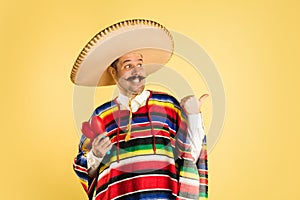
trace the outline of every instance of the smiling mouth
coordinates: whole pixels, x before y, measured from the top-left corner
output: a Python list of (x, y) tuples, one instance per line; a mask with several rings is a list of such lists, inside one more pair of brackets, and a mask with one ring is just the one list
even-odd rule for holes
[(132, 76), (126, 79), (126, 80), (134, 83), (138, 83), (142, 81), (142, 80), (146, 78), (147, 77), (141, 76)]

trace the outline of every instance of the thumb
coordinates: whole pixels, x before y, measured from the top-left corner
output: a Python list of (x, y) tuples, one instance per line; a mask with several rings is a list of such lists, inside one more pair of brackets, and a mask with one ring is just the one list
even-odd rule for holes
[(200, 106), (204, 101), (204, 100), (210, 95), (206, 94), (204, 94), (198, 99)]

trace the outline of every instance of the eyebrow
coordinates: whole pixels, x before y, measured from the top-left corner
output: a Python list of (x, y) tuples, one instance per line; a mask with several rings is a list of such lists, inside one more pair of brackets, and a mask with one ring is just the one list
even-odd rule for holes
[[(133, 61), (131, 60), (126, 60), (121, 63), (124, 64), (127, 62)], [(137, 60), (143, 62), (143, 59), (141, 58)]]

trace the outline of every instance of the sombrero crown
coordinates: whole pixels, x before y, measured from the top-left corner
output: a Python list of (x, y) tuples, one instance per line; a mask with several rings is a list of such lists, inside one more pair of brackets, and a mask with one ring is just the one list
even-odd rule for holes
[[(93, 37), (83, 49), (74, 63), (71, 74), (71, 79), (74, 84), (84, 86), (102, 86), (115, 84), (115, 82), (107, 71), (107, 68), (117, 59), (123, 55), (130, 52), (138, 52), (142, 54), (146, 72), (149, 74), (157, 70), (163, 65), (167, 63), (171, 56), (173, 51), (173, 40), (169, 31), (163, 26), (156, 22), (150, 20), (136, 19), (119, 22), (106, 28)], [(155, 64), (153, 65), (146, 65), (148, 64)]]

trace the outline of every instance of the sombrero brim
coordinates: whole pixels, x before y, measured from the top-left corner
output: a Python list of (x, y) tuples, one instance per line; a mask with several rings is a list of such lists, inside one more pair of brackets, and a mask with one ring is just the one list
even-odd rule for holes
[(107, 71), (108, 66), (110, 66), (114, 60), (129, 52), (137, 52), (142, 54), (145, 68), (147, 74), (150, 74), (157, 70), (162, 66), (167, 63), (171, 56), (173, 51), (173, 40), (169, 31), (164, 27), (156, 22), (148, 20), (142, 20), (137, 19), (133, 20), (128, 20), (113, 25), (101, 31), (95, 36), (90, 41), (81, 52), (74, 64), (71, 74), (71, 81), (77, 85), (86, 86), (103, 86), (116, 84)]

